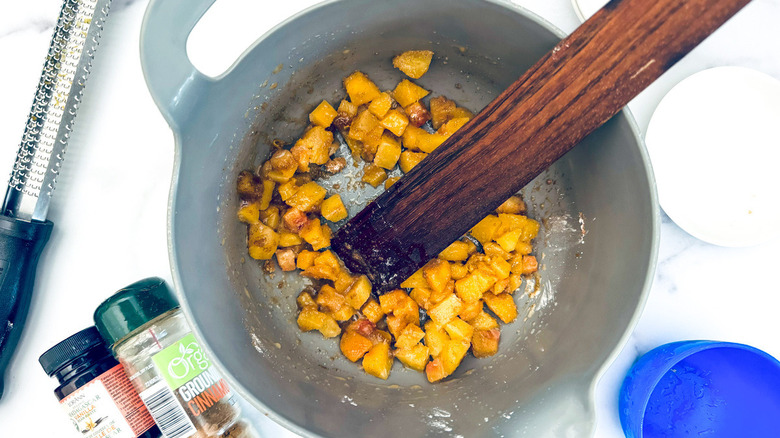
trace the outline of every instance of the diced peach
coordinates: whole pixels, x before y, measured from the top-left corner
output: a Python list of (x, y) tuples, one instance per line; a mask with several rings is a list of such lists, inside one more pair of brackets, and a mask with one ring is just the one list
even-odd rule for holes
[(306, 213), (295, 207), (291, 207), (286, 211), (282, 217), (282, 221), (287, 229), (294, 233), (298, 233), (309, 221)]
[(400, 156), (399, 163), (400, 168), (404, 173), (408, 173), (410, 171), (422, 161), (428, 154), (423, 152), (403, 151)]
[(450, 119), (452, 111), (456, 108), (455, 103), (443, 96), (438, 96), (430, 100), (430, 111), (432, 118), (432, 122), (433, 128), (437, 130), (446, 122)]
[(459, 280), (465, 277), (469, 273), (468, 269), (465, 265), (458, 263), (451, 263), (451, 275), (454, 280)]
[(463, 305), (462, 301), (458, 297), (452, 294), (440, 302), (431, 309), (429, 311), (429, 317), (439, 326), (443, 326), (455, 318), (460, 311)]
[(522, 233), (522, 229), (516, 229), (508, 231), (495, 239), (496, 243), (504, 250), (508, 252), (514, 251), (518, 243)]
[(314, 261), (319, 253), (315, 251), (302, 250), (298, 255), (296, 265), (298, 269), (304, 270), (314, 265)]
[(418, 371), (424, 371), (429, 358), (429, 348), (426, 346), (419, 343), (409, 348), (396, 350), (395, 353), (395, 357), (405, 365), (408, 367)]
[(417, 303), (420, 308), (427, 310), (429, 307), (429, 298), (431, 294), (430, 290), (426, 288), (414, 288), (409, 294), (410, 298), (411, 298)]
[(344, 80), (344, 85), (352, 103), (357, 106), (370, 102), (379, 96), (381, 92), (377, 86), (362, 72), (356, 71), (346, 78)]
[(512, 296), (506, 293), (495, 295), (491, 293), (486, 293), (483, 297), (485, 303), (491, 311), (495, 314), (505, 323), (510, 323), (516, 318), (518, 313), (517, 310), (516, 305)]
[(380, 125), (394, 134), (399, 137), (404, 133), (409, 123), (408, 117), (403, 113), (395, 109), (390, 109), (380, 121)]
[(363, 141), (371, 131), (378, 127), (380, 127), (378, 119), (370, 112), (366, 110), (360, 112), (352, 122), (347, 136), (355, 140)]
[(437, 292), (441, 292), (446, 286), (447, 282), (449, 282), (451, 278), (450, 264), (446, 261), (435, 258), (428, 262), (422, 269), (424, 277), (428, 283), (430, 290)]
[(465, 242), (459, 241), (455, 241), (442, 251), (438, 256), (441, 259), (451, 261), (464, 261), (468, 259), (468, 255), (469, 246)]
[(296, 178), (293, 178), (285, 183), (279, 185), (278, 190), (280, 196), (283, 201), (286, 201), (292, 197), (299, 189)]
[(373, 164), (369, 164), (364, 167), (364, 172), (361, 180), (373, 186), (373, 187), (377, 187), (383, 182), (387, 179), (387, 174), (385, 170)]
[(383, 118), (390, 109), (393, 103), (393, 99), (389, 92), (382, 92), (378, 97), (372, 100), (368, 107), (368, 111), (369, 111), (375, 116), (380, 119)]
[(388, 170), (392, 170), (398, 161), (402, 150), (401, 145), (397, 140), (387, 135), (383, 135), (380, 140), (374, 160), (373, 159), (375, 165)]
[(430, 114), (426, 107), (422, 103), (418, 101), (413, 103), (412, 103), (404, 108), (404, 111), (408, 118), (410, 124), (416, 127), (420, 127), (426, 123), (430, 118)]
[(404, 349), (411, 348), (423, 339), (425, 335), (424, 331), (418, 326), (413, 324), (408, 324), (402, 331), (401, 329), (400, 335), (396, 338), (395, 347), (399, 349)]
[(289, 249), (276, 250), (276, 256), (277, 262), (282, 271), (292, 271), (296, 269), (296, 256), (293, 250)]
[(249, 171), (244, 170), (239, 173), (237, 180), (237, 192), (240, 198), (244, 200), (252, 201), (258, 198), (261, 190), (261, 182), (260, 178)]
[(426, 133), (425, 135), (421, 135), (418, 140), (417, 145), (422, 152), (428, 153), (432, 152), (446, 140), (447, 136), (437, 133), (430, 134)]
[(479, 314), (483, 312), (483, 302), (480, 300), (470, 302), (465, 302), (461, 310), (458, 315), (458, 317), (468, 322), (476, 318)]
[(340, 342), (340, 348), (342, 352), (350, 361), (355, 362), (364, 356), (373, 346), (372, 342), (364, 336), (354, 331), (347, 330), (342, 336)]
[(508, 280), (509, 280), (506, 289), (506, 291), (510, 294), (514, 293), (522, 284), (522, 276), (518, 274), (511, 274)]
[(410, 77), (414, 79), (418, 79), (424, 75), (428, 70), (434, 53), (428, 50), (414, 50), (404, 52), (393, 59), (393, 66), (397, 68)]
[(509, 198), (496, 209), (496, 213), (520, 214), (526, 211), (526, 206), (524, 202), (519, 196), (515, 195)]
[(309, 221), (301, 230), (299, 234), (307, 243), (311, 244), (314, 250), (322, 249), (330, 246), (330, 239), (329, 232), (325, 231), (317, 218)]
[(356, 278), (351, 275), (347, 270), (340, 270), (339, 274), (334, 282), (334, 288), (340, 293), (345, 294), (348, 288), (355, 282)]
[(428, 301), (429, 301), (429, 308), (436, 305), (442, 301), (447, 298), (455, 292), (455, 280), (449, 280), (442, 291), (431, 291)]
[(489, 290), (491, 286), (495, 283), (496, 278), (479, 269), (473, 271), (461, 279), (455, 282), (455, 289), (458, 297), (465, 302), (472, 302), (477, 301), (482, 298), (483, 294)]
[(346, 100), (342, 100), (339, 105), (338, 110), (337, 108), (338, 113), (342, 113), (351, 118), (355, 117), (357, 114), (358, 106), (353, 103)]
[(260, 206), (259, 202), (252, 202), (242, 206), (238, 209), (237, 216), (240, 221), (249, 224), (255, 223), (260, 221), (259, 214), (260, 216)]
[(425, 345), (429, 347), (431, 356), (435, 357), (439, 356), (445, 345), (450, 339), (448, 334), (441, 328), (437, 327), (433, 321), (428, 321), (425, 325)]
[(361, 311), (366, 318), (373, 323), (377, 323), (385, 315), (382, 311), (380, 306), (377, 301), (373, 299), (369, 299), (369, 301), (362, 307)]
[(529, 255), (524, 255), (522, 259), (522, 274), (530, 274), (536, 272), (538, 269), (538, 263), (536, 257)]
[(279, 235), (271, 228), (260, 222), (249, 225), (247, 245), (250, 257), (259, 260), (270, 260), (276, 252), (279, 241)]
[(390, 354), (390, 349), (388, 344), (380, 343), (375, 345), (363, 356), (363, 360), (362, 362), (365, 372), (381, 379), (386, 380), (389, 376), (392, 365), (392, 358)]
[(337, 336), (341, 331), (336, 320), (322, 312), (317, 311), (315, 307), (311, 306), (304, 307), (299, 314), (297, 320), (298, 324), (302, 331), (316, 330), (320, 331), (324, 337), (329, 338)]
[(441, 353), (440, 357), (444, 366), (444, 370), (447, 375), (452, 374), (460, 364), (471, 346), (469, 341), (465, 339), (453, 339), (446, 343), (444, 348)]
[(351, 307), (347, 305), (344, 305), (337, 310), (329, 313), (335, 320), (340, 322), (347, 321), (355, 314), (355, 310)]
[(509, 277), (511, 269), (511, 264), (501, 257), (499, 256), (490, 256), (488, 259), (488, 265), (499, 280), (507, 279)]
[(471, 340), (472, 344), (472, 352), (475, 357), (479, 358), (491, 356), (497, 354), (500, 336), (500, 331), (497, 327), (489, 330), (477, 330), (474, 332)]
[(400, 178), (401, 177), (391, 177), (387, 179), (384, 184), (385, 190), (389, 189), (389, 188), (397, 182)]
[(336, 194), (324, 200), (321, 205), (321, 215), (326, 219), (332, 222), (337, 222), (346, 218), (348, 214), (346, 209), (341, 199), (340, 195)]
[(443, 362), (441, 358), (436, 358), (426, 364), (425, 371), (427, 379), (430, 383), (434, 383), (439, 381), (443, 379), (448, 375), (445, 371)]
[(393, 96), (398, 103), (404, 108), (428, 95), (430, 92), (406, 79), (404, 79), (398, 84), (393, 92)]
[(455, 318), (444, 326), (446, 332), (447, 332), (451, 339), (456, 340), (458, 339), (463, 340), (471, 341), (472, 334), (474, 333), (473, 327), (466, 322), (456, 316)]
[(469, 321), (472, 326), (477, 330), (490, 330), (499, 327), (498, 322), (491, 316), (485, 311), (481, 311), (476, 317)]
[(316, 209), (325, 198), (328, 191), (314, 182), (308, 182), (300, 187), (298, 191), (290, 198), (286, 201), (288, 205), (295, 207), (304, 212), (310, 212)]
[(275, 152), (269, 160), (272, 170), (267, 173), (268, 178), (274, 182), (281, 183), (287, 182), (292, 177), (293, 177), (298, 167), (296, 160), (289, 150), (281, 149)]
[(471, 229), (470, 234), (483, 245), (491, 241), (495, 232), (501, 226), (501, 222), (497, 216), (489, 215)]
[(329, 280), (332, 281), (336, 279), (338, 275), (338, 271), (334, 270), (332, 267), (321, 265), (317, 265), (315, 264), (306, 269), (301, 272), (301, 275), (309, 278)]
[(360, 275), (346, 291), (345, 294), (346, 302), (352, 307), (359, 310), (369, 298), (371, 293), (372, 287), (371, 283), (365, 275)]
[(411, 289), (416, 288), (427, 288), (428, 284), (423, 275), (422, 269), (420, 269), (417, 271), (399, 285), (403, 288)]
[(310, 293), (306, 291), (302, 291), (296, 299), (297, 304), (300, 308), (304, 308), (308, 306), (316, 306), (316, 304)]
[(314, 124), (326, 128), (330, 126), (333, 122), (338, 113), (327, 101), (323, 100), (309, 115), (309, 120)]
[(452, 118), (441, 126), (437, 131), (437, 133), (449, 138), (452, 134), (466, 124), (470, 120), (467, 118)]
[(414, 125), (408, 125), (404, 131), (402, 137), (402, 142), (404, 147), (413, 151), (420, 151), (419, 147), (420, 139), (424, 136), (429, 134), (424, 130)]

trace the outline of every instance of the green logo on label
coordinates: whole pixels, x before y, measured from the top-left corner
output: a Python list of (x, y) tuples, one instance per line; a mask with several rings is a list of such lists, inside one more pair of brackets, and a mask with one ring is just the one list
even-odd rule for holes
[(154, 355), (152, 359), (160, 373), (172, 389), (176, 389), (196, 377), (209, 368), (211, 364), (205, 353), (200, 347), (198, 342), (192, 334), (188, 334), (177, 342), (167, 347)]

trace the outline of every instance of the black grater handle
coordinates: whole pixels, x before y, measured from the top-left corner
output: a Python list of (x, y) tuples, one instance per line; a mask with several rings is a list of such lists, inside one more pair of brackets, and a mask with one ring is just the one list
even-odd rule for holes
[(50, 221), (40, 222), (36, 221), (28, 222), (0, 214), (0, 399), (3, 393), (6, 369), (19, 341), (30, 304), (37, 264), (42, 251), (50, 236), (54, 224)]

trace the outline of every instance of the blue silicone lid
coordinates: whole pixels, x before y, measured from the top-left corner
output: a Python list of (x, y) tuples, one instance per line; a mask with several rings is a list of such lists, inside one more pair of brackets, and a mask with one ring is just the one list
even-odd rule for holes
[(683, 341), (663, 345), (645, 354), (634, 364), (624, 381), (619, 394), (619, 411), (622, 428), (628, 438), (682, 437), (763, 437), (780, 436), (780, 362), (765, 352), (743, 344), (711, 341)]

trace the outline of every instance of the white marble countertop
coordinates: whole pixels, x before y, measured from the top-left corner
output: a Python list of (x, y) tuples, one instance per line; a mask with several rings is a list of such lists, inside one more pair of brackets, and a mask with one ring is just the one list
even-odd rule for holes
[[(92, 310), (116, 289), (151, 274), (170, 278), (166, 241), (166, 208), (173, 158), (173, 140), (170, 131), (148, 95), (139, 64), (138, 34), (146, 2), (139, 0), (114, 0), (111, 12), (49, 214), (56, 227), (40, 262), (29, 319), (6, 381), (5, 396), (0, 402), (0, 436), (75, 436), (51, 391), (57, 386), (39, 367), (37, 357), (52, 345), (92, 323)], [(685, 233), (664, 215), (661, 230), (659, 259), (654, 285), (639, 323), (617, 359), (610, 365), (596, 387), (597, 437), (622, 437), (617, 412), (617, 391), (624, 375), (637, 356), (665, 342), (688, 339), (710, 339), (748, 343), (780, 358), (780, 317), (780, 283), (774, 273), (780, 264), (777, 240), (752, 248), (722, 248), (703, 243)], [(9, 175), (60, 5), (60, 0), (6, 2), (0, 17), (0, 100), (0, 175)], [(712, 66), (735, 65), (750, 67), (780, 79), (780, 0), (756, 0), (629, 105), (643, 130), (659, 100), (673, 85), (692, 73)], [(255, 38), (288, 16), (316, 2), (312, 0), (260, 1), (220, 0), (191, 37), (189, 51), (194, 63), (207, 73), (216, 73), (227, 67)], [(579, 24), (569, 0), (514, 0), (569, 32)], [(247, 412), (263, 436), (286, 436), (286, 432), (248, 406)]]

